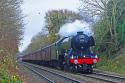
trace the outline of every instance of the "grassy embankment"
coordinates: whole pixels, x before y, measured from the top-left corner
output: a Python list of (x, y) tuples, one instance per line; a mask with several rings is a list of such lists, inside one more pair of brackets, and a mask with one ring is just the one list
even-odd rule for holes
[(125, 47), (123, 48), (115, 54), (114, 54), (110, 57), (111, 58), (107, 60), (106, 57), (106, 55), (105, 54), (101, 54), (101, 58), (100, 56), (101, 59), (99, 63), (97, 65), (97, 69), (108, 71), (117, 73), (122, 74), (124, 74), (125, 76)]
[(21, 83), (21, 79), (19, 75), (19, 71), (18, 73), (19, 70), (17, 66), (17, 64), (14, 58), (13, 60), (14, 55), (13, 57), (12, 54), (9, 52), (4, 50), (1, 50), (0, 53), (0, 83)]

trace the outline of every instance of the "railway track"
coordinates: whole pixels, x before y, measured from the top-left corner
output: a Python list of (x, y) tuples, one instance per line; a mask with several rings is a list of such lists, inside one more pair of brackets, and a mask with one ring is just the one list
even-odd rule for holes
[[(77, 78), (82, 79), (87, 82), (84, 82), (87, 83), (89, 82), (90, 83), (125, 83), (125, 77), (118, 76), (110, 74), (98, 73), (94, 72), (93, 74), (84, 74), (78, 73), (74, 74), (65, 72), (68, 74), (64, 74), (64, 75), (60, 73), (62, 72), (66, 73), (63, 71), (59, 71), (55, 69), (53, 70), (56, 70), (53, 72), (54, 71), (49, 71), (44, 69), (39, 66), (35, 66), (33, 67), (37, 68), (37, 71), (39, 71), (43, 70), (45, 72), (49, 72), (48, 75), (50, 73), (57, 76), (61, 78), (60, 80), (62, 80), (63, 78), (63, 81), (60, 82), (57, 82), (57, 81), (53, 79), (55, 81), (50, 83), (84, 83), (83, 81), (79, 81), (74, 79), (73, 78)], [(24, 63), (30, 65), (28, 66), (33, 66), (32, 64), (26, 63)], [(71, 75), (72, 78), (68, 77), (68, 75)], [(55, 74), (55, 71), (57, 72)], [(65, 82), (64, 80), (66, 80)], [(91, 80), (93, 81), (90, 81)]]
[(55, 83), (55, 82), (46, 77), (37, 71), (31, 68), (26, 65), (23, 64), (23, 66), (24, 66), (36, 74), (42, 78), (40, 79), (44, 79), (46, 81), (44, 82), (51, 83)]
[(58, 73), (44, 69), (45, 68), (40, 68), (40, 67), (29, 64), (26, 63), (24, 64), (23, 65), (38, 75), (43, 78), (48, 82), (46, 83), (84, 83), (73, 78), (68, 77)]
[(119, 83), (117, 82), (121, 83), (125, 83), (125, 77), (113, 75), (110, 74), (98, 73), (95, 72), (92, 74), (100, 76), (104, 78), (108, 78), (109, 81), (109, 79), (113, 82)]
[(100, 80), (111, 83), (125, 83), (125, 77), (113, 75), (111, 74), (97, 73), (95, 72), (92, 74), (80, 74), (78, 75), (85, 76), (91, 78)]

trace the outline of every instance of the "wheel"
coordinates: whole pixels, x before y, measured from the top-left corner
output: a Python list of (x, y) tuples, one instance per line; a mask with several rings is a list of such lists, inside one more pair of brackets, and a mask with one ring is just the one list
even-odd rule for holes
[(72, 66), (70, 66), (69, 69), (70, 72), (74, 73), (75, 72), (75, 68)]
[(93, 73), (93, 69), (92, 65), (88, 65), (87, 73), (93, 74), (91, 73)]
[(69, 69), (66, 63), (64, 66), (64, 71), (68, 72), (68, 68)]
[(77, 66), (73, 66), (73, 72), (76, 73), (78, 72), (78, 67)]
[(92, 74), (93, 73), (93, 69), (89, 69), (88, 68), (87, 73)]

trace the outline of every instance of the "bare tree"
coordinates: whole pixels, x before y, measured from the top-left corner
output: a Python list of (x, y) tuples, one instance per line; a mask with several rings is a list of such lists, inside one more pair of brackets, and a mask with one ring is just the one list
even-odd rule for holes
[(94, 31), (95, 29), (95, 36), (97, 40), (98, 44), (99, 43), (105, 44), (103, 45), (108, 47), (106, 47), (109, 54), (111, 54), (109, 53), (113, 50), (117, 50), (118, 48), (119, 43), (118, 38), (118, 25), (120, 24), (119, 20), (120, 22), (119, 18), (121, 17), (121, 13), (122, 14), (124, 9), (120, 9), (120, 8), (124, 8), (123, 3), (125, 3), (125, 1), (123, 0), (81, 0), (81, 4), (82, 3), (80, 8), (80, 12), (86, 13), (91, 17), (96, 18), (98, 17), (99, 18), (96, 22), (95, 20), (95, 24), (94, 27), (95, 25)]
[(15, 61), (16, 61), (15, 59), (16, 55), (15, 57), (17, 50), (18, 52), (18, 48), (20, 44), (20, 40), (22, 39), (23, 29), (24, 24), (23, 23), (23, 16), (21, 12), (20, 5), (22, 4), (22, 0), (1, 0), (0, 3), (0, 59), (1, 57), (0, 62), (4, 62), (2, 63), (0, 63), (1, 66), (3, 65), (3, 67), (1, 67), (0, 68), (2, 68), (8, 71), (8, 70), (12, 73), (13, 73), (15, 72), (11, 72), (11, 71), (15, 69)]
[(108, 4), (109, 0), (80, 0), (82, 4), (81, 5), (80, 10), (81, 12), (85, 12), (91, 16), (95, 16), (98, 15), (96, 16), (100, 15), (99, 16), (103, 14), (105, 11), (107, 7), (107, 2)]

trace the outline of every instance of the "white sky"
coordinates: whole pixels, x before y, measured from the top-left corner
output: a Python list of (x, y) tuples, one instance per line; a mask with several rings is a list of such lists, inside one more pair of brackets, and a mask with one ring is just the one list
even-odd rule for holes
[(27, 16), (26, 17), (24, 20), (25, 25), (26, 24), (24, 28), (25, 28), (24, 36), (24, 40), (20, 41), (22, 42), (22, 44), (19, 48), (20, 51), (24, 50), (27, 47), (31, 40), (31, 38), (39, 32), (40, 32), (43, 26), (44, 26), (44, 22), (45, 20), (44, 18), (45, 14), (48, 10), (57, 9), (67, 9), (78, 12), (77, 8), (81, 5), (80, 4), (79, 0), (24, 0), (24, 4), (22, 6), (23, 14)]

